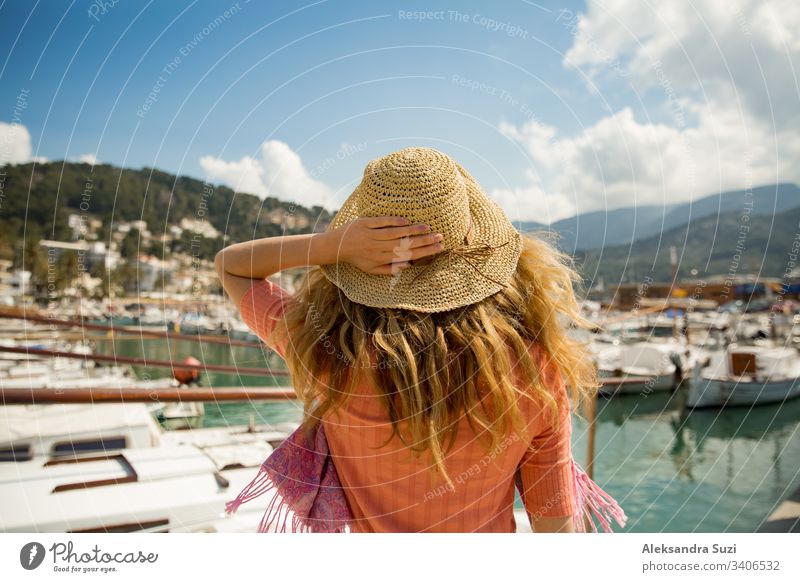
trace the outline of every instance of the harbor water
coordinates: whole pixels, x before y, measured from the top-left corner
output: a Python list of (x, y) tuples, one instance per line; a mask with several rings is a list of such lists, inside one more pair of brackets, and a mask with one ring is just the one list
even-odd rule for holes
[[(753, 532), (800, 482), (800, 398), (780, 404), (683, 411), (683, 389), (674, 392), (619, 396), (598, 399), (594, 470), (594, 480), (618, 501), (629, 517), (625, 532)], [(190, 355), (207, 364), (222, 364), (246, 367), (285, 368), (280, 357), (266, 349), (156, 340), (124, 339), (110, 340), (97, 336), (96, 353), (178, 361)], [(205, 403), (205, 414), (196, 426), (217, 426), (299, 421), (302, 408), (295, 402), (249, 403)], [(200, 382), (205, 386), (278, 386), (290, 384), (288, 376), (246, 376), (204, 373)], [(587, 446), (587, 424), (577, 416), (573, 419), (573, 451), (576, 459), (585, 466)], [(134, 367), (139, 378), (155, 378), (170, 373), (162, 369)]]

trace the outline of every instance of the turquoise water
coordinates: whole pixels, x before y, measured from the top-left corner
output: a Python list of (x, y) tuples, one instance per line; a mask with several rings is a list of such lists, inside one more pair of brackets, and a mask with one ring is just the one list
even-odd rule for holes
[[(675, 393), (625, 396), (598, 400), (594, 480), (618, 501), (629, 517), (627, 528), (615, 531), (649, 532), (752, 532), (800, 482), (800, 399), (776, 405), (681, 413), (683, 392)], [(173, 347), (176, 362), (191, 354), (201, 362), (252, 367), (284, 368), (279, 356), (259, 349), (181, 342), (171, 346), (161, 340), (97, 342), (97, 352), (155, 359), (169, 359)], [(253, 414), (258, 424), (300, 420), (301, 410), (295, 402), (271, 403), (207, 403), (199, 426), (217, 426), (247, 423)], [(204, 373), (201, 383), (206, 386), (249, 386), (287, 385), (288, 377), (257, 377)], [(573, 426), (573, 451), (577, 460), (585, 466), (587, 436), (585, 423), (576, 416)], [(137, 374), (154, 377), (169, 374), (168, 370), (136, 367)]]
[[(595, 480), (617, 499), (629, 516), (627, 531), (652, 532), (752, 532), (800, 482), (800, 399), (780, 405), (680, 412), (681, 392), (672, 395), (628, 396), (599, 402), (596, 442)], [(576, 419), (573, 449), (579, 460), (585, 458), (586, 442), (585, 424)]]

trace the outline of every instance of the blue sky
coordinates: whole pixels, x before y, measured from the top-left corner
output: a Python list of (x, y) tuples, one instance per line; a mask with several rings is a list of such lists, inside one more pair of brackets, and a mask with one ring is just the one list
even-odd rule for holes
[(335, 207), (351, 190), (368, 160), (408, 145), (437, 146), (463, 163), (512, 217), (546, 222), (597, 208), (688, 201), (717, 190), (797, 179), (798, 138), (787, 132), (800, 110), (790, 62), (799, 52), (797, 5), (739, 0), (724, 10), (712, 2), (674, 3), (668, 13), (640, 2), (386, 2), (159, 2), (5, 1), (0, 7), (0, 131), (6, 138), (0, 161), (93, 159), (127, 167), (151, 167), (226, 183), (242, 191)]

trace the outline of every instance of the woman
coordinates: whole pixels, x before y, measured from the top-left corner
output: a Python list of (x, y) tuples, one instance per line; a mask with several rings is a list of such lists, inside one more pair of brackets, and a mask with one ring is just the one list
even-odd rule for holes
[[(594, 398), (598, 381), (587, 350), (567, 335), (568, 326), (587, 327), (572, 287), (577, 278), (566, 257), (547, 243), (518, 233), (501, 209), (486, 196), (471, 175), (447, 155), (430, 148), (408, 148), (369, 162), (358, 187), (344, 203), (326, 232), (269, 238), (231, 245), (217, 254), (216, 263), (224, 288), (254, 332), (285, 359), (304, 410), (302, 429), (290, 445), (277, 449), (254, 480), (229, 507), (229, 511), (268, 490), (277, 492), (259, 531), (278, 518), (278, 505), (321, 523), (340, 523), (357, 532), (515, 532), (513, 505), (516, 485), (535, 532), (582, 532), (585, 517), (593, 511), (607, 530), (612, 516), (624, 526), (624, 512), (578, 468), (572, 459), (570, 401), (576, 410), (583, 398)], [(312, 266), (294, 296), (265, 279), (283, 269)], [(327, 501), (339, 491), (339, 502)]]

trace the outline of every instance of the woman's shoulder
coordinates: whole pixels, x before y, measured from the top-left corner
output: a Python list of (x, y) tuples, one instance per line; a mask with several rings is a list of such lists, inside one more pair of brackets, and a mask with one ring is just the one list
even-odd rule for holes
[(566, 394), (566, 386), (563, 375), (557, 361), (549, 351), (539, 341), (533, 340), (528, 344), (528, 349), (532, 362), (538, 373), (542, 384), (548, 392), (554, 396), (560, 396)]
[(534, 364), (539, 370), (552, 368), (552, 359), (546, 348), (537, 340), (530, 340), (527, 345), (527, 351)]
[(294, 299), (293, 294), (279, 284), (269, 279), (256, 279), (243, 296), (241, 301), (243, 306), (246, 301), (248, 305), (264, 308), (269, 307), (275, 304), (281, 304)]

